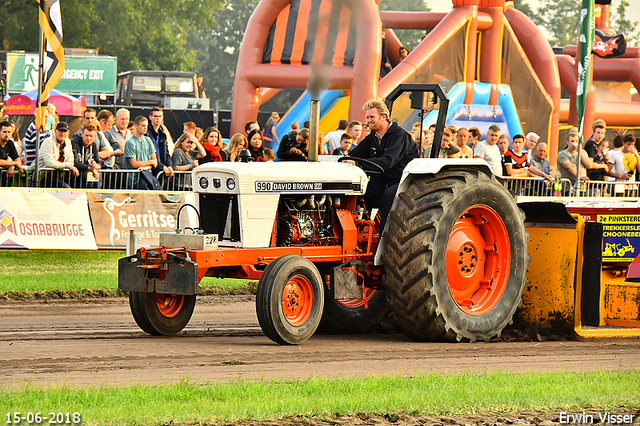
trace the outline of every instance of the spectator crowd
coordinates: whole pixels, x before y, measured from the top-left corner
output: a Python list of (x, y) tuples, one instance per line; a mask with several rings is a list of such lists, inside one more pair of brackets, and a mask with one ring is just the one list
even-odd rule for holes
[[(183, 123), (183, 133), (175, 142), (165, 124), (163, 109), (154, 108), (148, 118), (141, 115), (131, 119), (129, 110), (122, 108), (114, 114), (107, 110), (97, 111), (92, 108), (85, 109), (81, 129), (70, 136), (68, 124), (59, 121), (54, 108), (48, 107), (45, 130), (39, 133), (39, 154), (36, 160), (36, 146), (37, 132), (34, 122), (29, 125), (23, 138), (19, 137), (14, 123), (7, 121), (0, 122), (0, 170), (3, 187), (16, 175), (33, 168), (37, 162), (39, 172), (31, 184), (50, 187), (160, 189), (158, 178), (171, 178), (175, 175), (183, 175), (181, 189), (190, 186), (190, 171), (195, 167), (208, 162), (229, 161), (292, 161), (308, 161), (310, 133), (308, 121), (301, 128), (297, 122), (291, 123), (290, 131), (279, 140), (276, 131), (280, 118), (277, 112), (272, 113), (262, 130), (257, 120), (245, 124), (245, 132), (232, 135), (226, 144), (218, 128), (199, 129), (194, 122)], [(569, 129), (566, 138), (566, 147), (557, 154), (557, 164), (551, 165), (547, 159), (548, 145), (536, 133), (516, 134), (510, 140), (496, 124), (490, 126), (484, 140), (479, 129), (450, 126), (443, 130), (437, 158), (479, 158), (485, 160), (493, 173), (499, 176), (519, 178), (541, 178), (537, 193), (547, 193), (555, 180), (609, 182), (628, 182), (637, 180), (640, 158), (634, 135), (616, 136), (611, 147), (605, 136), (606, 123), (599, 118), (592, 125), (593, 134), (579, 151), (579, 134), (576, 128)], [(336, 129), (324, 135), (318, 131), (318, 155), (347, 156), (370, 131), (365, 122), (340, 120)], [(418, 122), (410, 132), (422, 158), (430, 158), (434, 148), (435, 124), (423, 130)], [(133, 170), (135, 177), (127, 176)]]

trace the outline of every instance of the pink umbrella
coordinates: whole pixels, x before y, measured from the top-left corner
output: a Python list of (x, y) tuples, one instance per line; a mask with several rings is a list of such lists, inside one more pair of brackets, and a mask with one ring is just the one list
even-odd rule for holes
[[(82, 96), (78, 98), (65, 94), (54, 89), (50, 92), (48, 103), (55, 105), (57, 112), (59, 116), (82, 116), (85, 108), (86, 110), (86, 99)], [(37, 93), (36, 89), (32, 91), (13, 96), (4, 102), (3, 113), (9, 115), (35, 115), (35, 109)]]

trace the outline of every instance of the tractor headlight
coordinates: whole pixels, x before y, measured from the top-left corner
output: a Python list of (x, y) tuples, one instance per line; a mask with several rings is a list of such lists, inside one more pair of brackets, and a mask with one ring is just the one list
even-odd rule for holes
[(231, 178), (228, 178), (226, 181), (226, 185), (228, 189), (228, 190), (232, 191), (236, 188), (236, 184), (235, 179)]
[(208, 188), (209, 184), (207, 177), (203, 176), (199, 179), (199, 185), (202, 189), (206, 190)]

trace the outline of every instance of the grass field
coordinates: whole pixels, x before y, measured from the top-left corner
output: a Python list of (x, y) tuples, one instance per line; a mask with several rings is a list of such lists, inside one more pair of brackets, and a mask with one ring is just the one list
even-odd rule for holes
[[(85, 425), (141, 425), (200, 424), (221, 421), (244, 421), (281, 419), (290, 416), (325, 418), (328, 425), (336, 415), (374, 414), (445, 415), (464, 415), (482, 413), (506, 414), (527, 411), (555, 412), (596, 407), (618, 413), (636, 413), (640, 407), (640, 370), (607, 372), (518, 374), (501, 372), (442, 375), (438, 374), (334, 379), (313, 378), (299, 381), (237, 381), (230, 383), (206, 383), (188, 378), (177, 383), (152, 386), (137, 385), (75, 388), (70, 386), (42, 388), (36, 385), (0, 389), (0, 420), (7, 424), (13, 412), (40, 414), (58, 413), (78, 413)], [(22, 294), (35, 292), (76, 291), (84, 289), (105, 290), (107, 295), (116, 293), (117, 285), (117, 260), (124, 256), (123, 252), (103, 251), (94, 252), (0, 251), (0, 261), (4, 266), (0, 272), (0, 297), (16, 291)], [(247, 285), (244, 280), (222, 280), (209, 278), (202, 282), (205, 288), (237, 289)], [(290, 424), (287, 419), (280, 424)]]
[(596, 407), (611, 411), (633, 413), (630, 409), (640, 407), (640, 371), (615, 372), (515, 374), (503, 372), (443, 375), (433, 374), (408, 377), (392, 376), (329, 380), (318, 378), (292, 382), (276, 381), (249, 382), (239, 381), (226, 384), (195, 383), (187, 380), (171, 385), (144, 386), (138, 385), (115, 388), (53, 388), (46, 390), (31, 385), (22, 389), (0, 391), (0, 413), (25, 412), (79, 412), (86, 425), (161, 425), (225, 421), (276, 419), (291, 415), (326, 417), (364, 413), (376, 414), (391, 413), (457, 415), (484, 413), (515, 413), (530, 410), (548, 412)]
[[(0, 250), (0, 262), (3, 266), (0, 272), (0, 295), (16, 292), (21, 293), (39, 293), (54, 292), (58, 294), (84, 294), (82, 290), (105, 290), (101, 292), (88, 292), (92, 294), (115, 295), (117, 291), (117, 270), (118, 260), (126, 255), (123, 251), (34, 251)], [(242, 288), (246, 285), (247, 280), (207, 278), (206, 276), (200, 284), (206, 291), (215, 289), (226, 291)]]

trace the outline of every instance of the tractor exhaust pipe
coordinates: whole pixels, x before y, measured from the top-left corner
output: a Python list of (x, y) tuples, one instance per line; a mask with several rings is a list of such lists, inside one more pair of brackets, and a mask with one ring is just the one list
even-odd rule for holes
[(315, 47), (311, 64), (311, 74), (306, 86), (310, 96), (310, 134), (309, 141), (308, 160), (318, 162), (318, 156), (319, 146), (323, 142), (318, 140), (319, 132), (320, 110), (320, 95), (323, 90), (329, 89), (329, 81), (327, 77), (328, 73), (326, 67), (331, 66), (333, 60), (331, 60), (333, 49), (326, 41), (329, 39), (328, 34), (337, 34), (339, 29), (339, 22), (338, 15), (330, 13), (333, 10), (341, 10), (343, 0), (331, 0), (332, 6), (328, 8), (321, 8), (323, 11), (318, 14), (314, 14), (312, 19), (309, 23), (308, 28), (317, 28), (316, 33), (313, 35), (316, 39)]
[(318, 138), (319, 132), (320, 110), (320, 100), (313, 97), (310, 102), (310, 130), (308, 156), (308, 160), (314, 162), (318, 162), (318, 145), (319, 143)]

